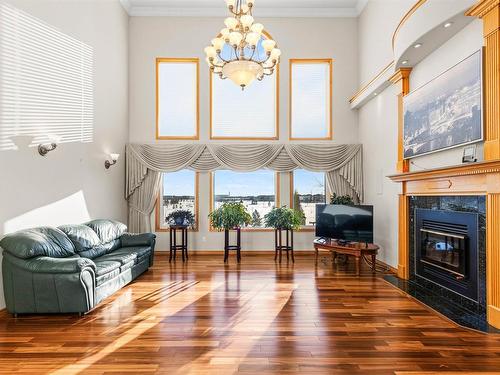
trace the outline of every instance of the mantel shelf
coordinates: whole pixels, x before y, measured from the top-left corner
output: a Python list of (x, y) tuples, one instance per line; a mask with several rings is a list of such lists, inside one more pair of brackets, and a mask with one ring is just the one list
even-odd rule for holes
[(474, 163), (464, 164), (453, 166), (409, 172), (386, 176), (395, 182), (401, 182), (423, 180), (431, 179), (463, 176), (474, 175), (498, 173), (500, 172), (500, 160), (496, 160), (492, 161), (486, 161)]

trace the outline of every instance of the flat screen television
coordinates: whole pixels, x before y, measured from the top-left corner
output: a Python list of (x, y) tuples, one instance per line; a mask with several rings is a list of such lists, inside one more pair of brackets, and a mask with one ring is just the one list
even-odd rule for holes
[(341, 205), (319, 204), (316, 207), (316, 236), (325, 238), (353, 242), (362, 242), (373, 243), (373, 206), (365, 205)]

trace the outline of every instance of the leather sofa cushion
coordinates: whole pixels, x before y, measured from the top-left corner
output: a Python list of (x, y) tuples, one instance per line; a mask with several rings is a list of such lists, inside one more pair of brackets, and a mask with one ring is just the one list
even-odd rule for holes
[(97, 234), (89, 227), (85, 225), (64, 225), (59, 227), (71, 240), (75, 246), (77, 253), (81, 256), (87, 258), (93, 259), (102, 255), (106, 253), (107, 249), (101, 243), (101, 241)]
[(119, 270), (121, 264), (120, 262), (108, 260), (98, 258), (94, 260), (94, 262), (96, 266), (96, 275), (97, 277), (102, 276), (115, 270)]
[(62, 258), (75, 255), (75, 247), (68, 237), (60, 229), (49, 227), (40, 227), (38, 228), (28, 229), (8, 234), (0, 241), (0, 246), (9, 253), (19, 258), (26, 259), (38, 256), (44, 256), (56, 258)]
[(114, 261), (118, 262), (122, 265), (126, 264), (130, 262), (135, 262), (137, 255), (136, 253), (127, 251), (122, 248), (114, 251), (111, 253), (102, 256), (98, 258), (99, 260)]
[(96, 285), (97, 287), (103, 284), (112, 279), (116, 278), (120, 273), (121, 272), (119, 268), (117, 268), (113, 270), (100, 276), (97, 276), (96, 279)]
[(99, 219), (88, 222), (84, 224), (89, 227), (94, 231), (95, 231), (100, 239), (102, 244), (106, 244), (113, 241), (118, 239), (126, 232), (127, 228), (125, 224), (119, 222), (114, 220), (104, 219)]
[(122, 250), (126, 250), (127, 252), (136, 254), (137, 256), (137, 258), (141, 258), (145, 256), (149, 256), (151, 252), (151, 248), (147, 246), (133, 246), (135, 247), (130, 247), (119, 249), (118, 251)]

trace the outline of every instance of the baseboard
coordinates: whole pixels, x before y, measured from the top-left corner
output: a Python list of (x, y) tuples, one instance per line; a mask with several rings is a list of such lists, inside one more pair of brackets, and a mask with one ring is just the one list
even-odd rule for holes
[(394, 267), (389, 265), (386, 263), (380, 260), (377, 260), (376, 263), (382, 267), (386, 268), (388, 270), (392, 273), (397, 275), (398, 271), (397, 268)]
[[(200, 256), (221, 255), (225, 254), (223, 250), (189, 250), (189, 255)], [(274, 250), (241, 250), (242, 255), (249, 256), (260, 256), (258, 255), (274, 256)], [(314, 255), (315, 251), (312, 249), (310, 250), (295, 250), (293, 255)], [(155, 250), (155, 256), (159, 255), (164, 256), (164, 255), (169, 256), (169, 250)], [(232, 250), (231, 253), (235, 253)]]

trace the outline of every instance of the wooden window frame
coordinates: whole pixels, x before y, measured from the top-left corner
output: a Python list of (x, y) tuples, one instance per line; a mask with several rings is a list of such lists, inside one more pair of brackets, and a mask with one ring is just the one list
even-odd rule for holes
[[(210, 119), (209, 124), (209, 139), (214, 140), (242, 140), (250, 141), (259, 140), (279, 140), (280, 134), (279, 124), (280, 122), (280, 114), (279, 116), (280, 108), (279, 102), (280, 92), (280, 62), (276, 66), (274, 74), (276, 75), (276, 83), (275, 106), (276, 110), (275, 119), (275, 132), (274, 136), (270, 137), (236, 137), (230, 136), (226, 137), (218, 136), (213, 136), (213, 83), (214, 75), (209, 69), (209, 109), (210, 113), (209, 115)], [(272, 39), (272, 37), (268, 32), (264, 31), (261, 33), (268, 39)]]
[[(279, 172), (275, 172), (275, 207), (280, 207), (281, 203), (281, 197), (280, 193), (281, 185), (280, 178), (281, 176)], [(210, 197), (209, 206), (209, 210), (211, 213), (214, 209), (214, 172), (209, 172), (209, 191)], [(248, 232), (271, 232), (275, 230), (272, 228), (241, 228), (241, 231)], [(213, 228), (211, 224), (209, 224), (209, 232), (217, 232), (217, 230)]]
[[(294, 141), (303, 141), (326, 140), (333, 140), (333, 70), (333, 65), (334, 59), (330, 58), (323, 58), (319, 59), (289, 59), (289, 95), (288, 132), (288, 136), (289, 140)], [(329, 114), (328, 135), (325, 137), (315, 137), (311, 138), (305, 137), (292, 137), (292, 97), (293, 93), (292, 84), (292, 68), (293, 64), (329, 64), (329, 73), (330, 77), (329, 82)]]
[[(200, 108), (199, 81), (200, 76), (199, 73), (199, 58), (173, 58), (158, 57), (156, 60), (156, 140), (199, 140), (200, 136), (200, 113), (199, 106)], [(196, 64), (196, 125), (195, 129), (196, 131), (195, 135), (191, 136), (168, 136), (160, 135), (159, 122), (159, 95), (160, 91), (159, 84), (159, 66), (163, 63), (192, 63)]]
[[(294, 171), (290, 171), (292, 172), (289, 172), (289, 191), (290, 197), (289, 195), (290, 201), (289, 199), (290, 208), (296, 209), (295, 208), (293, 204), (294, 202), (293, 196), (294, 194)], [(299, 231), (310, 232), (315, 231), (315, 226), (306, 224), (307, 225), (303, 225), (297, 230)], [(326, 182), (326, 172), (322, 172), (320, 173), (324, 173), (325, 195), (325, 204), (327, 204), (328, 190)]]
[[(161, 212), (161, 200), (163, 189), (163, 175), (162, 177), (161, 188), (158, 195), (156, 202), (155, 213), (155, 232), (169, 232), (170, 228), (168, 227), (162, 227), (161, 224), (160, 214)], [(192, 232), (198, 232), (199, 230), (199, 197), (199, 172), (195, 172), (195, 217), (196, 223), (195, 227), (187, 229)]]

